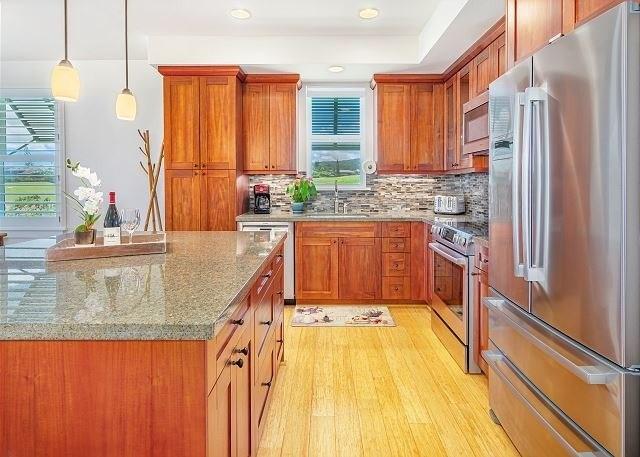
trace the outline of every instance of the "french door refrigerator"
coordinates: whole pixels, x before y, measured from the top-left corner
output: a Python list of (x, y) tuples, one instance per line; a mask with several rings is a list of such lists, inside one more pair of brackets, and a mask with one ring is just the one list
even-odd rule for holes
[(640, 13), (632, 2), (625, 2), (560, 38), (516, 66), (490, 85), (490, 246), (492, 261), (489, 277), (491, 296), (484, 302), (488, 310), (490, 349), (483, 354), (490, 365), (489, 388), (491, 409), (523, 456), (590, 455), (640, 456)]

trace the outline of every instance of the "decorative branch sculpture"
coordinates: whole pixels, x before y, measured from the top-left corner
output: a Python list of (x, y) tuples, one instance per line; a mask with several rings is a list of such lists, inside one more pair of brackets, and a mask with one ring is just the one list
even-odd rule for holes
[(139, 163), (146, 175), (147, 175), (150, 199), (147, 207), (144, 230), (148, 230), (150, 221), (154, 232), (158, 230), (163, 231), (163, 227), (157, 195), (157, 186), (164, 156), (164, 142), (162, 145), (159, 157), (157, 163), (152, 163), (151, 152), (150, 137), (149, 130), (137, 131), (143, 142), (143, 146), (138, 148), (147, 160), (145, 165), (141, 160)]

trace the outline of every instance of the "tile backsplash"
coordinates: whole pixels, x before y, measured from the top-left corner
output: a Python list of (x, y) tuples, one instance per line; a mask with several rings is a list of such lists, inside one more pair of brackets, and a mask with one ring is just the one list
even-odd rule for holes
[[(472, 174), (423, 176), (425, 175), (367, 175), (367, 190), (340, 191), (340, 201), (348, 204), (348, 212), (380, 212), (400, 210), (433, 210), (435, 194), (443, 194), (464, 195), (466, 203), (468, 215), (480, 221), (488, 221), (488, 173), (474, 173)], [(252, 185), (259, 183), (270, 184), (272, 207), (275, 209), (288, 211), (290, 207), (290, 200), (284, 191), (294, 177), (288, 175), (252, 175), (250, 179), (250, 207), (253, 211), (253, 198)], [(333, 211), (333, 191), (319, 192), (318, 197), (307, 204), (307, 211)]]

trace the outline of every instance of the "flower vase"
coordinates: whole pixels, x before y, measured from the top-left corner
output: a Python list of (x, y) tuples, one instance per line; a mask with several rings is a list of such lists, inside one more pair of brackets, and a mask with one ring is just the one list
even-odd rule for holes
[(95, 245), (96, 231), (95, 229), (85, 231), (75, 231), (74, 236), (75, 246), (91, 246)]
[(292, 201), (291, 206), (292, 213), (296, 214), (300, 214), (304, 212), (304, 202), (293, 202)]

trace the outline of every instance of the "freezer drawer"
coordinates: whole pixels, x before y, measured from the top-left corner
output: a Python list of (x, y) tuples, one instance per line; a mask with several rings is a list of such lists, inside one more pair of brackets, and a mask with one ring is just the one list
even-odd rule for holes
[(610, 455), (560, 411), (519, 372), (500, 351), (494, 349), (483, 353), (489, 365), (489, 374), (490, 406), (510, 438), (523, 457), (550, 457), (571, 456), (575, 457), (598, 456)]
[(485, 300), (489, 316), (489, 336), (492, 343), (547, 397), (578, 425), (614, 455), (624, 455), (624, 448), (627, 455), (638, 455), (629, 451), (633, 449), (637, 451), (637, 432), (625, 437), (625, 425), (638, 424), (638, 402), (639, 376), (612, 364), (604, 359), (589, 352), (566, 337), (509, 302), (492, 291), (493, 296)]

